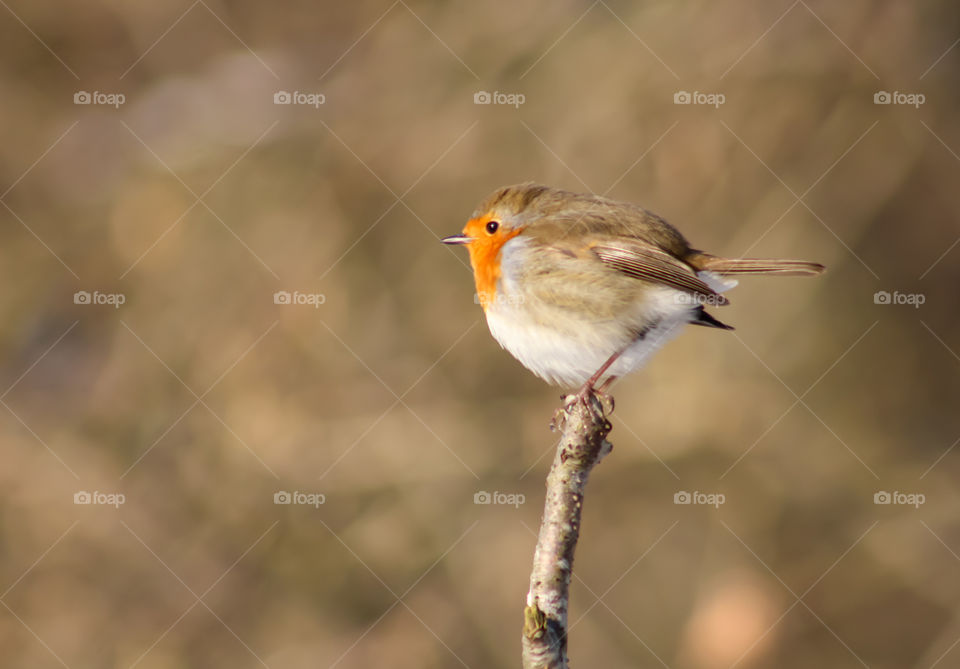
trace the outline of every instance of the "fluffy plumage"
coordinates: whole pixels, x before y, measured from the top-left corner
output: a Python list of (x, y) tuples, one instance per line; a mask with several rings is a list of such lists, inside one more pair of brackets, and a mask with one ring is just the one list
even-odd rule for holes
[(657, 349), (679, 333), (686, 323), (730, 329), (704, 309), (729, 303), (721, 293), (737, 284), (725, 276), (748, 274), (813, 275), (823, 272), (823, 266), (803, 261), (772, 259), (725, 259), (693, 249), (680, 232), (658, 216), (638, 206), (588, 194), (579, 194), (530, 183), (497, 189), (480, 204), (460, 235), (446, 238), (445, 243), (466, 245), (490, 331), (499, 343), (531, 371), (550, 382), (571, 388), (585, 383), (613, 356), (618, 356), (595, 382), (620, 376), (640, 368)]

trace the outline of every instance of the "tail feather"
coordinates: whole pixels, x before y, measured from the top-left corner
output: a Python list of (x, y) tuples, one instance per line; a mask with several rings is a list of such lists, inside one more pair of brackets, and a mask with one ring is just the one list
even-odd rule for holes
[(704, 310), (703, 306), (700, 306), (695, 312), (690, 324), (729, 330), (734, 330), (734, 327), (726, 324), (720, 321)]
[(798, 276), (816, 276), (825, 271), (825, 267), (818, 263), (797, 260), (783, 259), (772, 259), (742, 258), (734, 259), (722, 258), (705, 254), (699, 254), (690, 260), (692, 265), (699, 270), (706, 270), (722, 275), (756, 274), (765, 275)]

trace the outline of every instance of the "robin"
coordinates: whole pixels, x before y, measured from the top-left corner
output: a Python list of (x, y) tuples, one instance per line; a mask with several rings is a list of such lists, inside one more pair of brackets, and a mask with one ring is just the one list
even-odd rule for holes
[(663, 219), (639, 206), (590, 194), (579, 194), (532, 183), (501, 187), (481, 202), (460, 234), (441, 239), (444, 244), (466, 246), (473, 269), (478, 299), (493, 337), (529, 370), (548, 382), (571, 389), (579, 387), (578, 396), (585, 399), (596, 390), (603, 391), (615, 379), (640, 368), (655, 351), (688, 324), (732, 330), (704, 308), (729, 304), (722, 293), (738, 283), (727, 276), (774, 274), (786, 276), (814, 276), (824, 272), (824, 266), (811, 262), (781, 259), (723, 258), (693, 249), (683, 235)]

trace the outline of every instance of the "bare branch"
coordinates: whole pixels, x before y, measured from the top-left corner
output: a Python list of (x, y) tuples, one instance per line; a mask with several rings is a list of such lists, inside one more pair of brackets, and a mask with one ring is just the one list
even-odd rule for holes
[(544, 512), (535, 553), (524, 617), (522, 640), (523, 669), (564, 669), (568, 666), (566, 637), (569, 590), (575, 549), (579, 536), (584, 491), (590, 471), (613, 447), (605, 439), (612, 427), (605, 415), (613, 410), (612, 398), (600, 396), (610, 404), (606, 408), (596, 395), (590, 394), (588, 401), (577, 395), (567, 396), (554, 418), (554, 427), (562, 430), (561, 438), (553, 464), (547, 478)]

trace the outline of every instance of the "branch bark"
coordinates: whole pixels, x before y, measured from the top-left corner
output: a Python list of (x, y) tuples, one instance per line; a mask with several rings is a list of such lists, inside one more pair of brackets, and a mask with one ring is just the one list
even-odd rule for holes
[(567, 654), (567, 614), (574, 553), (579, 536), (584, 491), (590, 471), (613, 447), (605, 440), (612, 427), (606, 416), (613, 408), (612, 398), (604, 396), (607, 407), (592, 393), (586, 400), (576, 395), (567, 396), (554, 418), (553, 428), (561, 430), (561, 437), (552, 466), (547, 478), (544, 512), (534, 557), (524, 616), (522, 640), (522, 661), (524, 669), (566, 669), (568, 665)]

